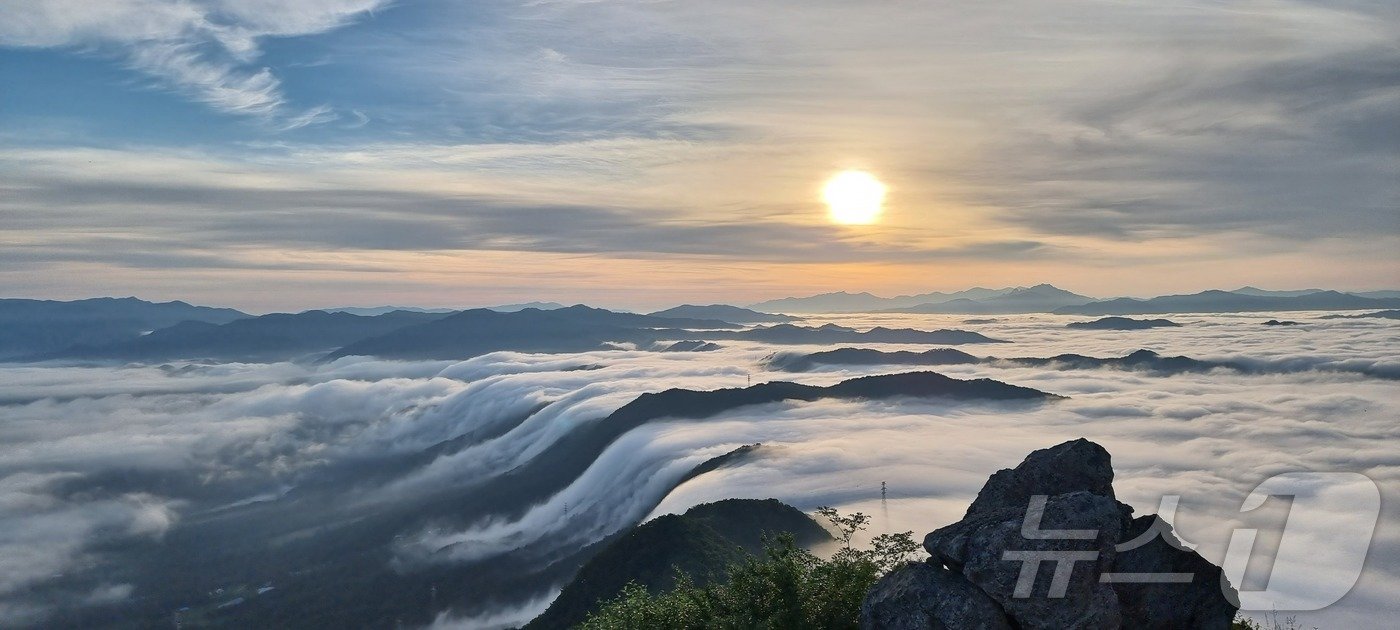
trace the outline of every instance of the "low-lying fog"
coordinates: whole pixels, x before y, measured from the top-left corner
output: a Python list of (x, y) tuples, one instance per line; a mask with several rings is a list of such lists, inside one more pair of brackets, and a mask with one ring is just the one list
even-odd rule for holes
[[(1294, 471), (1359, 472), (1379, 483), (1384, 504), (1364, 575), (1351, 593), (1327, 610), (1299, 615), (1305, 626), (1379, 628), (1400, 615), (1400, 451), (1400, 392), (1397, 381), (1357, 374), (1353, 367), (1400, 374), (1400, 323), (1378, 319), (1319, 319), (1323, 312), (1169, 316), (1183, 327), (1130, 331), (1070, 330), (1063, 324), (1092, 318), (1033, 315), (970, 317), (933, 315), (839, 316), (813, 319), (860, 327), (962, 328), (1015, 343), (960, 346), (977, 356), (1046, 357), (1067, 352), (1110, 358), (1138, 350), (1271, 366), (1272, 373), (1244, 375), (1228, 371), (1165, 376), (1106, 369), (1068, 370), (997, 365), (824, 367), (798, 374), (768, 371), (763, 360), (772, 353), (830, 349), (726, 342), (715, 352), (606, 351), (569, 355), (493, 354), (465, 361), (393, 362), (353, 357), (319, 365), (255, 364), (128, 366), (6, 365), (0, 368), (0, 622), (36, 622), (76, 610), (155, 605), (139, 565), (179, 541), (179, 531), (283, 504), (315, 526), (266, 540), (268, 546), (315, 536), (372, 515), (461, 501), (429, 518), (404, 517), (381, 543), (383, 569), (405, 575), (508, 558), (519, 567), (546, 566), (644, 518), (725, 497), (775, 497), (807, 511), (824, 504), (875, 515), (873, 532), (913, 530), (917, 536), (957, 520), (990, 473), (1017, 464), (1029, 451), (1081, 436), (1098, 441), (1113, 454), (1119, 499), (1151, 514), (1163, 495), (1181, 495), (1174, 521), (1181, 535), (1218, 564), (1234, 527), (1261, 528), (1266, 549), (1285, 512), (1239, 513), (1244, 496), (1271, 474)], [(745, 407), (705, 420), (654, 421), (613, 440), (577, 477), (531, 481), (541, 494), (509, 509), (471, 503), (530, 462), (643, 393), (673, 388), (716, 389), (782, 379), (825, 386), (854, 376), (931, 369), (960, 379), (985, 377), (1070, 397), (1037, 404), (916, 400), (794, 402)], [(438, 624), (484, 627), (521, 623), (546, 606), (560, 579), (543, 572), (532, 588), (437, 605)], [(1329, 565), (1329, 540), (1320, 539), (1309, 576), (1275, 576), (1295, 590), (1346, 571)], [(742, 445), (762, 442), (756, 455), (677, 485), (694, 466)], [(886, 350), (927, 350), (927, 346), (867, 345)], [(1298, 326), (1262, 326), (1268, 318), (1298, 321)]]

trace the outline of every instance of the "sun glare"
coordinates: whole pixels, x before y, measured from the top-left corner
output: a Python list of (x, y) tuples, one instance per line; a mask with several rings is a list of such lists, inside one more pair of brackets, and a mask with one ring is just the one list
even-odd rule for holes
[(867, 225), (875, 222), (879, 217), (886, 192), (886, 186), (869, 173), (861, 171), (844, 171), (831, 178), (823, 187), (823, 198), (829, 209), (830, 218), (835, 223), (849, 225)]

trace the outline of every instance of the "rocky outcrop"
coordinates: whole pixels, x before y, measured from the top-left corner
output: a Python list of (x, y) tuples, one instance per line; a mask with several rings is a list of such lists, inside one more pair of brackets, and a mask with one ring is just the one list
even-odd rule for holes
[(1078, 439), (1049, 448), (1032, 452), (1017, 468), (1000, 470), (991, 476), (967, 511), (966, 517), (990, 511), (1009, 509), (1024, 512), (1031, 498), (1037, 495), (1053, 496), (1080, 491), (1111, 499), (1115, 498), (1112, 486), (1113, 474), (1110, 454), (1096, 443), (1083, 439)]
[(931, 563), (915, 563), (901, 570), (889, 573), (880, 580), (867, 597), (862, 612), (862, 626), (894, 630), (1012, 630), (1001, 608), (995, 601), (961, 575)]
[(1114, 564), (1115, 571), (1126, 573), (1193, 575), (1191, 582), (1173, 583), (1114, 583), (1124, 618), (1134, 620), (1134, 627), (1143, 630), (1167, 630), (1181, 628), (1225, 628), (1234, 616), (1237, 607), (1221, 595), (1230, 587), (1220, 570), (1199, 555), (1186, 549), (1171, 531), (1170, 526), (1156, 516), (1137, 517), (1129, 525), (1123, 536), (1126, 540), (1136, 540), (1154, 530), (1160, 535), (1147, 537), (1143, 545), (1118, 554)]
[(1133, 508), (1117, 501), (1112, 488), (1113, 473), (1110, 454), (1098, 444), (1081, 439), (1031, 453), (1017, 468), (998, 471), (988, 480), (962, 520), (927, 534), (923, 545), (932, 557), (926, 562), (907, 565), (882, 578), (866, 597), (861, 614), (862, 628), (991, 628), (1050, 629), (1173, 628), (1228, 629), (1236, 609), (1225, 594), (1230, 589), (1219, 568), (1182, 546), (1166, 523), (1154, 516), (1132, 518)]

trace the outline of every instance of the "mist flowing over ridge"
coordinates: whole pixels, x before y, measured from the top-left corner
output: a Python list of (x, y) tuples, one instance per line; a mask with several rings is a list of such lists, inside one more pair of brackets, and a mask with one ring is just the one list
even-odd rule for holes
[(726, 0), (0, 0), (0, 630), (280, 629), (555, 630), (1343, 630), (1397, 626), (1400, 606), (1400, 0), (829, 2)]
[[(972, 327), (978, 334), (1010, 343), (952, 348), (860, 339), (857, 360), (828, 341), (787, 344), (740, 336), (769, 326), (709, 330), (728, 339), (703, 352), (664, 352), (673, 343), (580, 351), (492, 352), (467, 359), (418, 360), (347, 357), (323, 361), (249, 363), (203, 362), (0, 365), (0, 476), (41, 469), (64, 473), (0, 489), (0, 550), (34, 548), (48, 559), (2, 579), (44, 592), (47, 619), (88, 626), (101, 615), (166, 615), (184, 606), (227, 626), (305, 618), (456, 620), (465, 626), (505, 615), (521, 625), (546, 607), (561, 584), (615, 533), (659, 515), (758, 489), (805, 511), (824, 504), (877, 513), (880, 482), (891, 486), (888, 532), (957, 519), (943, 509), (967, 502), (986, 475), (987, 452), (1013, 457), (1065, 434), (1089, 435), (1146, 463), (1122, 471), (1121, 489), (1146, 506), (1163, 483), (1189, 497), (1203, 475), (1233, 493), (1283, 448), (1316, 467), (1344, 467), (1356, 456), (1385, 462), (1390, 429), (1393, 319), (1288, 315), (1303, 324), (1283, 330), (1258, 325), (1272, 314), (1175, 316), (1181, 327), (1125, 331), (1064, 328), (1071, 316), (1007, 315)], [(874, 387), (918, 377), (931, 383), (997, 381), (1069, 398), (998, 400), (908, 396), (912, 389)], [(830, 317), (832, 340), (878, 329), (936, 330), (962, 316), (878, 313)], [(1194, 515), (1209, 522), (1237, 509), (1229, 496), (1195, 497)], [(1306, 427), (1327, 426), (1345, 450), (1309, 450)], [(76, 535), (43, 525), (60, 514), (87, 528)], [(784, 352), (813, 361), (791, 373), (772, 359)], [(130, 594), (109, 604), (84, 603), (94, 589)], [(344, 600), (361, 578), (374, 582), (373, 595)], [(0, 600), (34, 606), (28, 592), (0, 590)], [(1388, 589), (1384, 576), (1371, 575), (1359, 593)], [(272, 558), (263, 573), (241, 570), (256, 558)], [(1209, 530), (1188, 528), (1182, 536), (1209, 542)], [(936, 369), (940, 376), (900, 377), (910, 369)], [(624, 314), (623, 319), (650, 326), (649, 316)], [(939, 445), (939, 464), (927, 460), (931, 443)]]

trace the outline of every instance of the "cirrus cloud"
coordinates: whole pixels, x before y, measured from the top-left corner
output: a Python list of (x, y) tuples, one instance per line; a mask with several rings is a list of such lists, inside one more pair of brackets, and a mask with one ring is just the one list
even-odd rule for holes
[(6, 0), (0, 4), (6, 19), (0, 22), (0, 46), (35, 48), (65, 48), (91, 51), (116, 57), (132, 69), (158, 80), (159, 84), (222, 112), (268, 118), (286, 116), (285, 126), (291, 128), (326, 121), (331, 115), (324, 106), (288, 113), (288, 102), (279, 79), (269, 67), (258, 65), (262, 39), (310, 35), (337, 29), (363, 14), (384, 6), (388, 0), (316, 0), (309, 2), (277, 2), (262, 0), (112, 0), (96, 3), (77, 0)]

